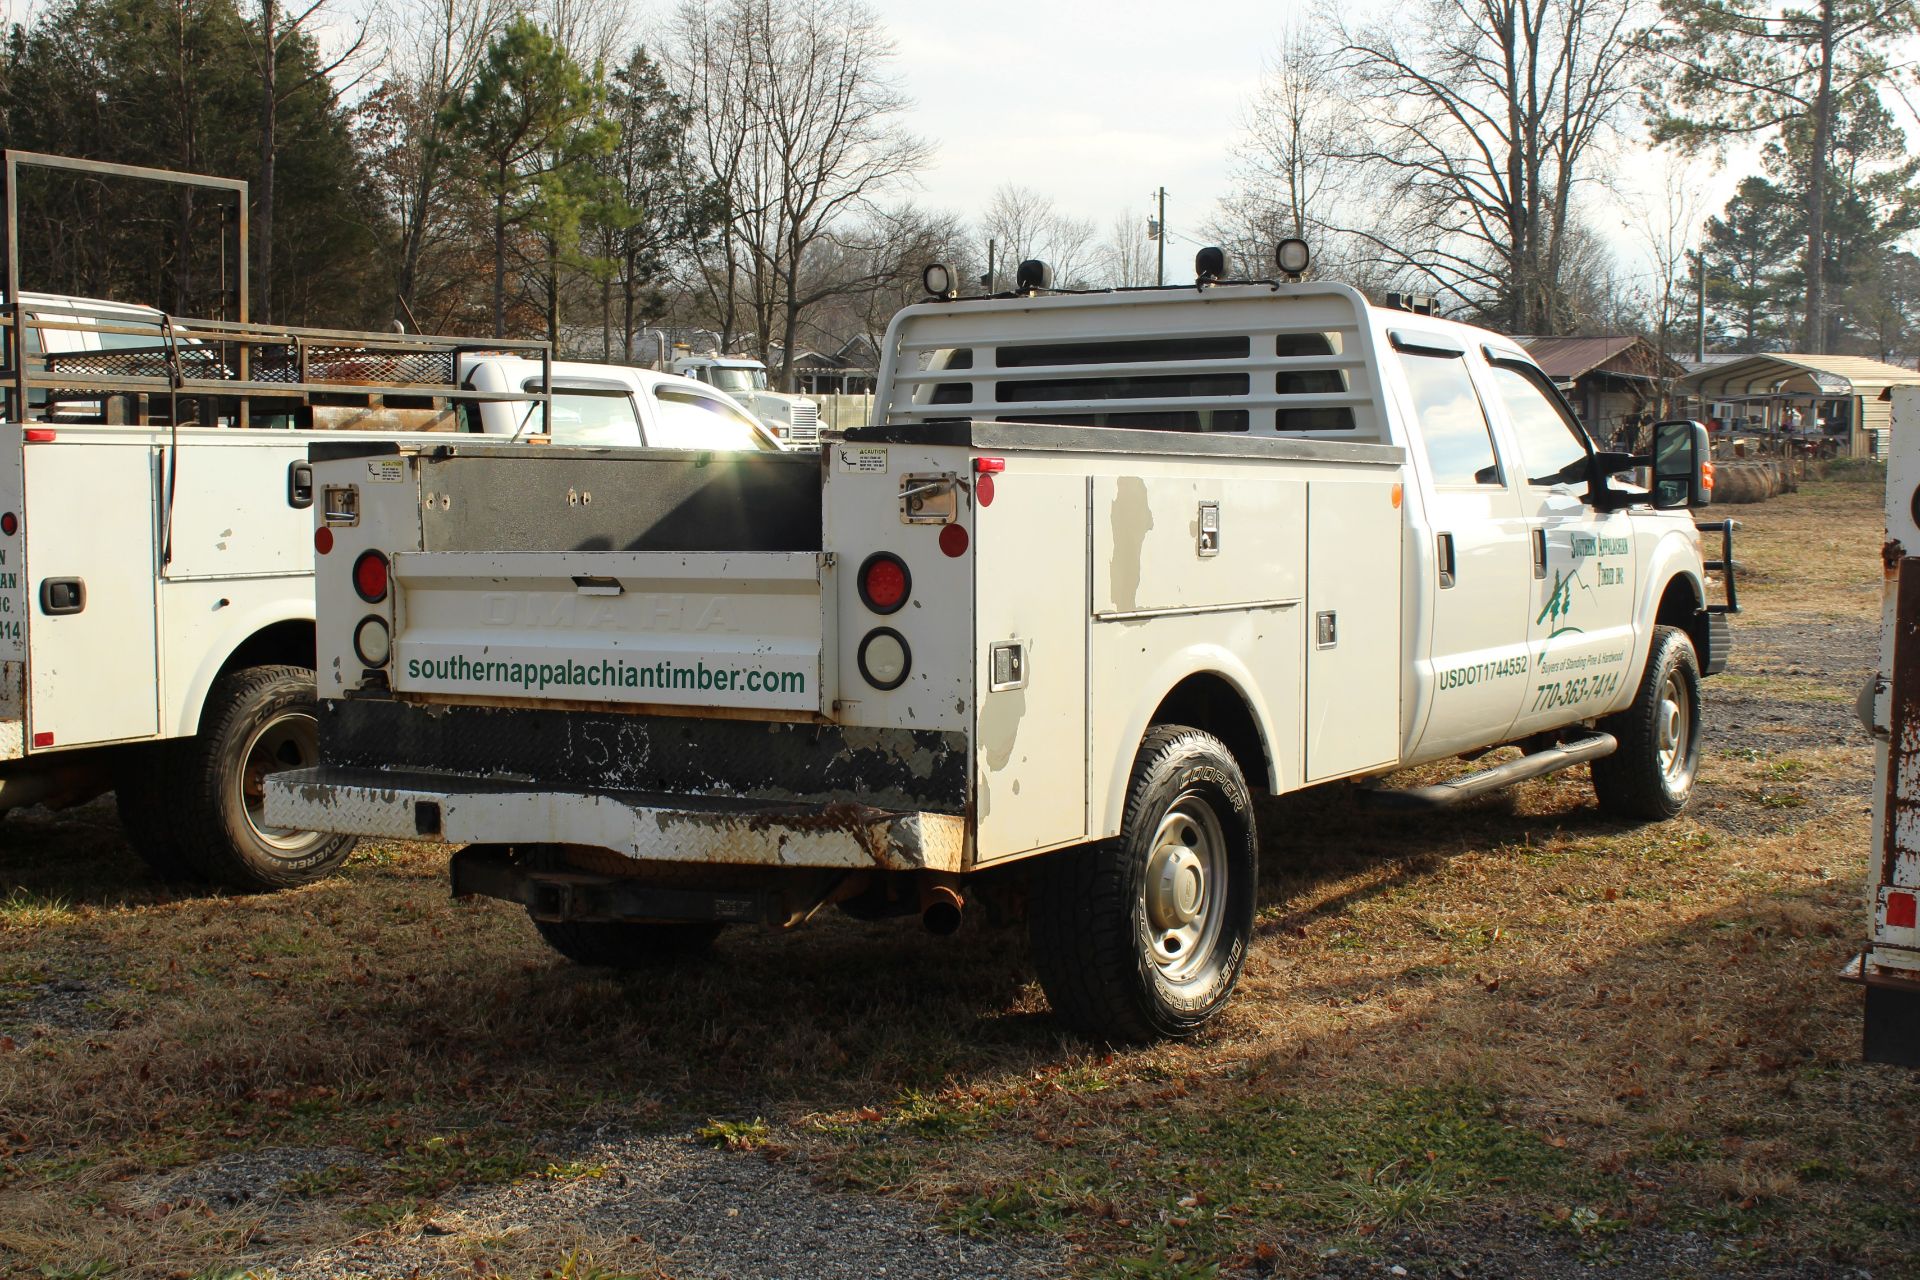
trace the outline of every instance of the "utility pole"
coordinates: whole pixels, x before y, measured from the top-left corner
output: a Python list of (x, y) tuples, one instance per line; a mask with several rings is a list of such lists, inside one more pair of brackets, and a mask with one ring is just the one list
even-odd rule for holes
[(984, 281), (989, 295), (995, 293), (995, 264), (997, 241), (990, 239), (988, 246), (987, 273)]
[(1705, 364), (1706, 348), (1705, 321), (1705, 293), (1706, 285), (1703, 254), (1698, 249), (1691, 253), (1696, 280), (1696, 363)]
[(1157, 285), (1165, 286), (1165, 247), (1167, 235), (1165, 206), (1166, 202), (1166, 191), (1163, 185), (1156, 193), (1158, 213), (1155, 238), (1157, 242)]

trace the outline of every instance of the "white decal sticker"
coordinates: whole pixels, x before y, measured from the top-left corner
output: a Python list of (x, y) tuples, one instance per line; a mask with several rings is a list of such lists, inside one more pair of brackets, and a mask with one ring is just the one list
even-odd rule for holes
[(844, 473), (886, 474), (888, 470), (888, 455), (886, 447), (859, 447), (841, 445), (835, 446), (837, 471)]
[(395, 458), (367, 460), (367, 480), (372, 483), (404, 483), (406, 476), (406, 466), (403, 460)]

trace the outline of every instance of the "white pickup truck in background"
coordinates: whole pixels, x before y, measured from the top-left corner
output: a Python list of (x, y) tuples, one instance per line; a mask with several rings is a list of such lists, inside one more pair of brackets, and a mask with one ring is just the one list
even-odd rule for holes
[[(647, 451), (578, 457), (480, 442), (316, 445), (321, 763), (270, 779), (266, 814), (283, 826), (454, 843), (453, 889), (520, 902), (551, 945), (580, 962), (631, 966), (707, 944), (725, 923), (798, 924), (826, 904), (863, 916), (916, 913), (946, 931), (974, 897), (1024, 911), (1043, 988), (1061, 1016), (1096, 1035), (1123, 1040), (1192, 1034), (1228, 999), (1253, 936), (1258, 842), (1252, 798), (1517, 743), (1523, 755), (1446, 784), (1376, 793), (1383, 804), (1436, 806), (1589, 760), (1601, 806), (1641, 820), (1672, 816), (1688, 801), (1701, 743), (1699, 678), (1724, 666), (1730, 638), (1690, 510), (1711, 485), (1702, 427), (1662, 423), (1653, 458), (1600, 453), (1522, 348), (1511, 339), (1423, 314), (1379, 308), (1337, 283), (1203, 283), (1199, 288), (934, 300), (899, 313), (883, 348), (878, 424), (830, 439), (820, 455), (738, 456), (702, 465)], [(1617, 477), (1651, 466), (1651, 492)]]
[[(34, 803), (74, 803), (113, 788), (130, 842), (158, 871), (255, 890), (300, 883), (333, 870), (352, 848), (352, 838), (271, 825), (260, 814), (265, 775), (315, 760), (312, 492), (307, 456), (311, 440), (449, 439), (464, 431), (564, 445), (649, 445), (706, 450), (777, 450), (772, 438), (733, 403), (694, 380), (649, 371), (547, 361), (543, 345), (251, 327), (178, 320), (125, 304), (28, 294), (9, 314), (26, 354), (26, 420), (0, 424), (0, 811)], [(248, 351), (248, 379), (240, 380), (237, 348)], [(17, 402), (24, 391), (11, 373), (5, 383)]]

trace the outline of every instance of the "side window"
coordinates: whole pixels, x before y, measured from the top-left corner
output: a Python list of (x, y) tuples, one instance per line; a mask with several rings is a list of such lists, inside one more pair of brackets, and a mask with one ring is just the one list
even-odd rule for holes
[[(555, 444), (631, 446), (640, 443), (640, 422), (631, 394), (624, 386), (595, 384), (574, 386), (558, 385), (553, 389), (550, 407), (550, 435)], [(538, 402), (529, 402), (524, 410), (527, 432), (538, 432), (543, 421)], [(523, 390), (537, 392), (541, 386), (540, 379), (529, 379), (523, 385)]]
[(1462, 356), (1403, 351), (1400, 360), (1412, 395), (1422, 443), (1437, 486), (1499, 486), (1504, 484), (1488, 424)]
[(719, 397), (668, 385), (659, 385), (653, 390), (657, 409), (655, 429), (649, 433), (647, 443), (650, 447), (719, 450), (748, 450), (769, 448), (755, 422), (732, 402)]
[(1506, 411), (1520, 455), (1519, 463), (1529, 485), (1544, 486), (1575, 482), (1585, 476), (1590, 447), (1584, 431), (1526, 374), (1509, 366), (1493, 365), (1492, 380)]

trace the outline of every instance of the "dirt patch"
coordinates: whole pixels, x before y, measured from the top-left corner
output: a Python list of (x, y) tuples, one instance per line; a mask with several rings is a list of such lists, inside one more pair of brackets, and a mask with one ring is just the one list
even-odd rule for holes
[(270, 1147), (204, 1162), (179, 1172), (150, 1179), (124, 1195), (125, 1203), (141, 1209), (167, 1211), (192, 1205), (216, 1209), (230, 1209), (297, 1196), (300, 1189), (290, 1184), (347, 1170), (371, 1168), (372, 1162), (361, 1153), (342, 1148), (316, 1149)]
[(920, 1280), (1064, 1275), (1065, 1250), (1046, 1238), (978, 1239), (943, 1231), (927, 1209), (896, 1200), (825, 1190), (781, 1152), (728, 1152), (703, 1146), (689, 1137), (608, 1137), (571, 1148), (560, 1175), (458, 1194), (440, 1202), (426, 1218), (415, 1218), (353, 1245), (304, 1255), (271, 1255), (260, 1260), (285, 1280), (369, 1273), (429, 1277), (470, 1275), (490, 1255), (510, 1255), (530, 1244), (543, 1249), (554, 1222), (575, 1223), (603, 1241), (619, 1242), (624, 1254), (646, 1253), (655, 1272), (686, 1280), (805, 1280), (817, 1277), (898, 1277)]
[(116, 1008), (116, 1000), (128, 991), (126, 984), (110, 977), (44, 976), (33, 975), (0, 983), (0, 1040), (11, 1041), (15, 1049), (24, 1049), (37, 1039), (56, 1034), (96, 1034), (112, 1030), (126, 1016)]

